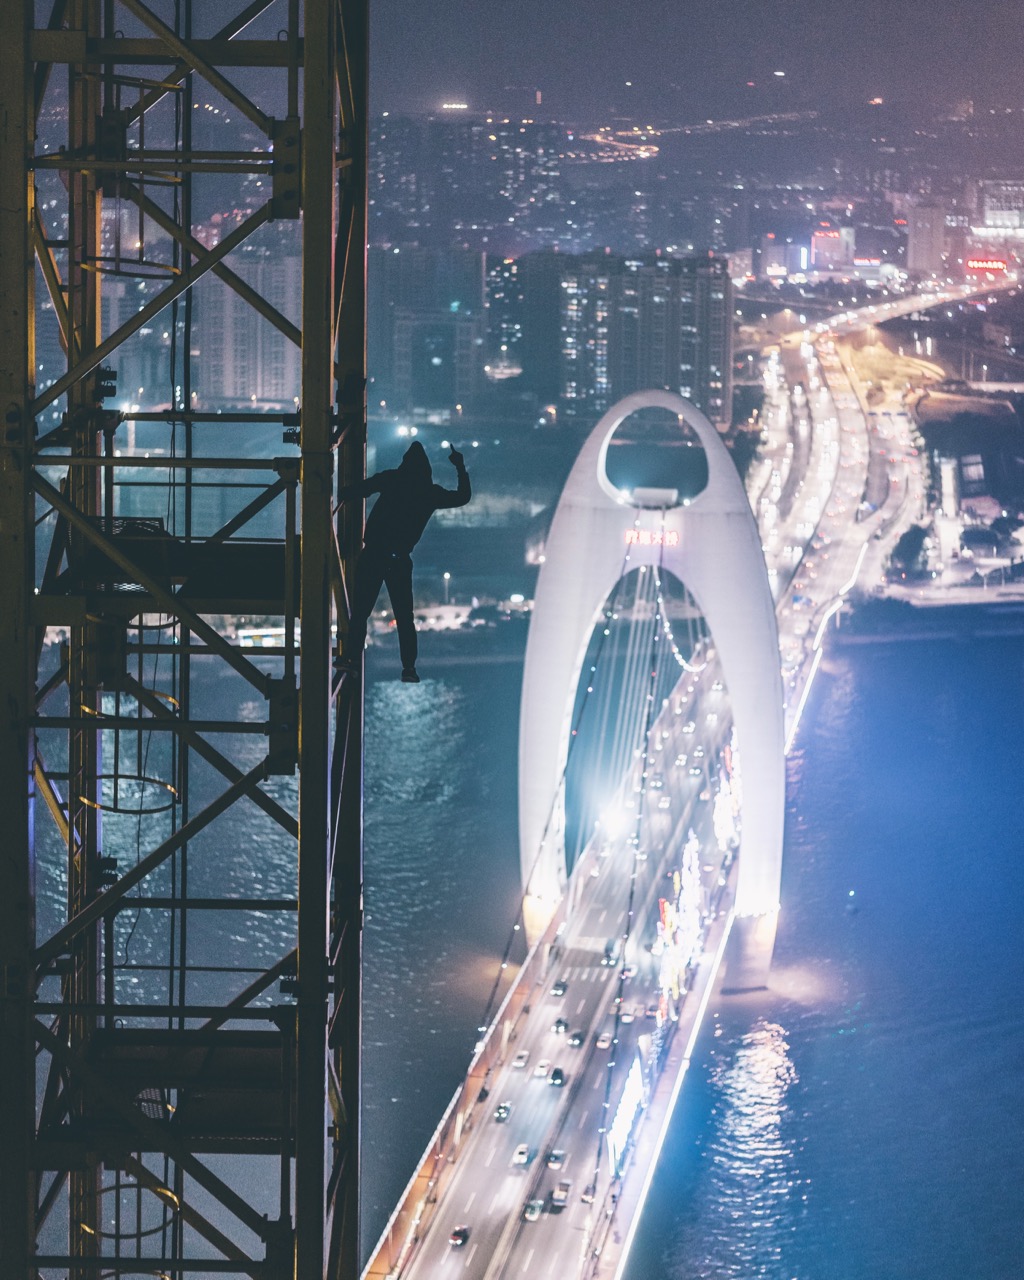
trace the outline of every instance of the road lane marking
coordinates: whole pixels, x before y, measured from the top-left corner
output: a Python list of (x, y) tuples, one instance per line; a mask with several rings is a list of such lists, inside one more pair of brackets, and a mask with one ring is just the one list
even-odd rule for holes
[(585, 1007), (586, 1003), (586, 998), (581, 999), (576, 1009), (576, 1015), (580, 1014)]
[(488, 1211), (490, 1215), (493, 1214), (498, 1204), (502, 1197), (502, 1192), (500, 1188), (493, 1197)]
[(465, 1266), (468, 1269), (471, 1265), (474, 1255), (478, 1246), (475, 1242), (470, 1249), (466, 1259)]
[(497, 1143), (492, 1148), (484, 1162), (485, 1167), (489, 1168), (497, 1151)]
[(477, 1193), (475, 1190), (471, 1192), (465, 1206), (465, 1212), (469, 1211)]
[(585, 1110), (581, 1115), (580, 1120), (578, 1125), (578, 1129), (582, 1129), (587, 1118), (588, 1113)]
[(522, 1269), (524, 1273), (529, 1271), (534, 1254), (535, 1249), (531, 1248), (524, 1262)]
[(601, 913), (598, 919), (598, 924), (603, 924), (604, 921), (607, 915), (607, 908), (601, 911)]

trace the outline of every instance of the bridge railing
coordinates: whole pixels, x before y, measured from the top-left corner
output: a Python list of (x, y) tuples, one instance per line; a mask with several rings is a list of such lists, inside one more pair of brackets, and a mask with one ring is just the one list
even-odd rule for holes
[(543, 936), (534, 944), (476, 1049), (463, 1082), (458, 1087), (362, 1272), (362, 1280), (398, 1280), (442, 1201), (467, 1134), (482, 1115), (486, 1115), (491, 1080), (508, 1055), (510, 1045), (516, 1038), (521, 1019), (529, 1015), (541, 995), (555, 956), (569, 900), (566, 893)]

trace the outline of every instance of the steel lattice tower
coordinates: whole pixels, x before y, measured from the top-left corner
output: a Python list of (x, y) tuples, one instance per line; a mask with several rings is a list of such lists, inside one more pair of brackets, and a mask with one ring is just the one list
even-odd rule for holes
[[(0, 706), (0, 1135), (0, 1272), (5, 1280), (238, 1274), (275, 1280), (358, 1276), (358, 1171), (362, 710), (359, 682), (334, 675), (333, 650), (345, 641), (346, 587), (361, 531), (360, 512), (338, 509), (335, 489), (365, 474), (366, 0), (55, 0), (44, 26), (30, 0), (13, 0), (0, 43)], [(289, 404), (254, 390), (250, 403), (212, 404), (210, 352), (230, 350), (240, 365), (269, 386), (278, 363), (296, 361), (299, 392)], [(130, 371), (156, 367), (142, 407), (120, 403)], [(290, 261), (301, 280), (301, 314), (290, 314), (279, 282)], [(265, 635), (258, 653), (240, 643), (237, 618), (257, 619)]]

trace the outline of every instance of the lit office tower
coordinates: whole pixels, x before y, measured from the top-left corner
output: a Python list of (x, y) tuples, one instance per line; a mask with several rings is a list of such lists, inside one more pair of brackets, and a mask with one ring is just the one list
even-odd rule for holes
[(668, 389), (690, 398), (718, 427), (728, 427), (731, 416), (731, 363), (732, 301), (727, 259), (714, 257), (674, 258), (665, 256), (623, 257), (601, 254), (578, 257), (541, 253), (520, 259), (523, 288), (523, 364), (525, 380), (540, 400), (558, 402), (569, 416), (594, 416), (623, 396), (637, 390)]
[(523, 309), (523, 284), (518, 260), (508, 257), (488, 258), (486, 283), (488, 314), (488, 363), (484, 369), (494, 381), (522, 373)]
[(408, 242), (418, 239), (425, 224), (429, 222), (429, 196), (424, 188), (428, 180), (422, 157), (422, 123), (417, 120), (385, 113), (371, 126), (368, 177), (368, 233), (372, 243)]
[(1024, 179), (983, 180), (976, 183), (977, 214), (974, 225), (976, 231), (989, 232), (1015, 232), (1019, 234), (1024, 228)]
[(930, 275), (942, 271), (946, 232), (944, 208), (930, 204), (921, 204), (909, 210), (907, 216), (907, 270), (913, 275)]

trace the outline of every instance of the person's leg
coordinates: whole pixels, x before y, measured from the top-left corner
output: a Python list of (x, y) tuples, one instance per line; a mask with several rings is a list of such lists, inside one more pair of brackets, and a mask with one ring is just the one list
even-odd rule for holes
[(384, 577), (384, 565), (381, 557), (368, 549), (363, 549), (357, 560), (351, 599), (351, 616), (349, 626), (349, 634), (344, 656), (346, 662), (358, 665), (361, 661), (366, 638), (368, 620), (376, 602)]
[(412, 562), (409, 556), (398, 555), (388, 559), (384, 575), (397, 628), (403, 670), (414, 670), (417, 658), (418, 645), (414, 619), (414, 609), (412, 585)]

